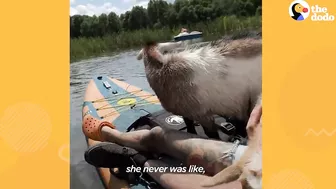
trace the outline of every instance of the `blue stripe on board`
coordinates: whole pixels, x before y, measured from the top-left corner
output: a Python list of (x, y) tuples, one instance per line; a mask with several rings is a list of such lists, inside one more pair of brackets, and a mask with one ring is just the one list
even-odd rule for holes
[[(135, 122), (138, 118), (147, 114), (149, 114), (143, 110), (139, 110), (142, 108), (151, 113), (153, 113), (157, 111), (162, 110), (162, 106), (160, 105), (150, 104), (148, 105), (138, 107), (140, 108), (129, 109), (121, 112), (119, 117), (115, 120), (114, 119), (113, 123), (118, 129), (119, 130), (125, 132), (130, 125)], [(107, 77), (103, 75), (101, 80), (99, 80), (95, 76), (94, 81), (101, 94), (106, 98), (110, 98), (111, 99), (107, 99), (107, 100), (112, 107), (118, 106), (117, 105), (117, 100), (111, 98), (114, 94), (112, 94), (112, 91), (118, 91), (117, 95), (122, 94), (128, 93), (127, 98), (135, 98), (138, 102), (142, 99), (134, 95), (129, 93), (125, 90), (120, 87), (112, 81)], [(132, 186), (131, 189), (145, 189), (145, 187), (141, 185), (135, 185), (137, 186)], [(110, 90), (106, 88), (103, 83), (103, 82), (107, 81), (111, 86)], [(122, 96), (122, 97), (126, 97), (126, 95)], [(117, 99), (121, 97), (119, 97), (115, 98)]]
[(95, 107), (93, 106), (92, 102), (86, 101), (84, 101), (83, 105), (83, 109), (86, 105), (87, 106), (89, 110), (86, 112), (85, 113), (83, 116), (84, 118), (85, 114), (89, 114), (98, 119), (99, 120), (101, 119), (97, 112)]
[[(138, 103), (140, 101), (145, 102), (144, 100), (139, 97), (128, 92), (116, 84), (106, 76), (102, 76), (101, 80), (97, 79), (97, 77), (94, 78), (96, 85), (102, 95), (106, 98), (107, 98), (108, 103), (113, 107), (118, 106), (117, 101), (116, 99), (120, 99), (121, 97), (134, 98), (135, 98)], [(118, 130), (122, 131), (126, 131), (126, 129), (140, 117), (148, 114), (147, 112), (153, 113), (157, 111), (162, 110), (162, 106), (161, 105), (153, 104), (149, 104), (147, 105), (136, 107), (133, 109), (130, 108), (126, 110), (122, 110), (119, 117), (113, 121), (113, 124), (117, 126)], [(112, 91), (118, 91), (117, 95), (123, 94), (127, 94), (128, 95), (117, 96), (115, 99), (110, 97), (113, 97)], [(103, 82), (107, 81), (111, 86), (110, 90), (106, 88), (103, 83)], [(143, 109), (147, 111), (140, 110)]]

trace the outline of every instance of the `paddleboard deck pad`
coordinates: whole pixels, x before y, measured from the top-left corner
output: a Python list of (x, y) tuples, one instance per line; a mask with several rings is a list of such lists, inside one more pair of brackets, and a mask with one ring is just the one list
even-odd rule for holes
[[(97, 76), (89, 81), (85, 94), (82, 112), (83, 119), (88, 114), (98, 120), (107, 121), (113, 124), (118, 131), (127, 132), (144, 128), (149, 129), (156, 126), (187, 132), (187, 128), (182, 117), (180, 116), (174, 115), (164, 110), (156, 96), (139, 88), (122, 81), (106, 76)], [(111, 175), (110, 170), (106, 168), (97, 168), (98, 173), (106, 189), (110, 189), (115, 183), (119, 185), (126, 182), (118, 179), (113, 175)], [(167, 156), (163, 156), (163, 160), (171, 165), (179, 165), (182, 163)], [(197, 134), (203, 137), (208, 138), (205, 134), (203, 129), (200, 125), (196, 126)], [(88, 148), (100, 142), (86, 137)], [(128, 187), (134, 189), (145, 189), (146, 187), (142, 185)], [(221, 137), (226, 137), (223, 133), (219, 133)]]
[[(98, 120), (108, 121), (114, 125), (119, 131), (126, 132), (139, 129), (142, 125), (147, 124), (153, 126), (158, 126), (184, 131), (186, 132), (186, 126), (182, 117), (174, 115), (164, 110), (156, 96), (139, 88), (122, 81), (106, 76), (97, 76), (92, 78), (88, 84), (84, 97), (84, 101), (82, 111), (82, 117), (84, 117), (88, 114)], [(106, 189), (112, 184), (121, 181), (111, 176), (109, 168), (96, 168)], [(100, 142), (86, 137), (88, 146), (90, 147)], [(201, 135), (206, 136), (202, 128), (200, 127), (196, 127), (196, 131)], [(143, 189), (146, 187), (137, 185), (139, 186), (132, 186), (131, 189)]]
[[(129, 126), (141, 117), (153, 112), (163, 110), (156, 96), (141, 89), (119, 80), (105, 76), (96, 76), (91, 79), (88, 84), (84, 97), (84, 101), (82, 111), (82, 115), (83, 119), (88, 113), (97, 120), (107, 121), (115, 125), (117, 130), (125, 132)], [(104, 168), (97, 168), (99, 174), (106, 188), (110, 188), (109, 186), (113, 185), (113, 182), (122, 182), (110, 175), (110, 169)], [(88, 146), (90, 147), (100, 142), (86, 137)], [(144, 189), (145, 187), (133, 186), (132, 189)]]

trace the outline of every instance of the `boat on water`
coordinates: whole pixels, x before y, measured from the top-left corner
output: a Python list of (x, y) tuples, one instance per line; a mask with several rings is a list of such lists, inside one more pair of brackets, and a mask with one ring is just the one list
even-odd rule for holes
[[(200, 41), (202, 37), (202, 32), (197, 31), (193, 31), (189, 33), (187, 32), (182, 32), (175, 36), (174, 37), (174, 41), (178, 42), (179, 41), (184, 41), (189, 40)], [(199, 40), (196, 40), (197, 39)]]
[[(188, 33), (188, 30), (184, 28), (182, 28), (180, 33), (177, 35), (173, 37), (172, 41), (161, 43), (158, 44), (159, 48), (162, 53), (173, 51), (173, 50), (178, 51), (183, 51), (186, 47), (190, 47), (192, 48), (204, 46), (208, 44), (210, 42), (202, 42), (202, 32), (194, 31)], [(138, 54), (137, 56), (137, 60), (141, 60), (143, 57), (143, 49), (141, 49)]]
[(187, 29), (186, 28), (182, 28), (179, 34), (173, 37), (173, 41), (176, 42), (182, 42), (185, 44), (183, 45), (188, 45), (200, 42), (202, 41), (202, 32), (197, 31), (193, 31), (189, 33)]

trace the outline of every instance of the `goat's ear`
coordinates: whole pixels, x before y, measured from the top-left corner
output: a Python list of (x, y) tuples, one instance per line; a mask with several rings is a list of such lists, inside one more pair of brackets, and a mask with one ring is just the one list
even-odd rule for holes
[(158, 43), (158, 48), (160, 51), (162, 53), (166, 51), (167, 52), (171, 52), (175, 49), (181, 46), (182, 44), (183, 43), (175, 42), (167, 42), (165, 43)]
[(142, 50), (138, 53), (137, 58), (137, 60), (141, 60), (143, 57), (143, 49), (140, 49)]
[(155, 42), (147, 42), (143, 50), (143, 54), (145, 54), (146, 58), (147, 56), (149, 62), (155, 63), (159, 63), (163, 64), (163, 57), (162, 53), (158, 50), (158, 44)]
[(153, 41), (149, 40), (151, 41), (146, 41), (145, 44), (145, 49), (147, 47), (156, 46), (159, 44), (155, 41)]

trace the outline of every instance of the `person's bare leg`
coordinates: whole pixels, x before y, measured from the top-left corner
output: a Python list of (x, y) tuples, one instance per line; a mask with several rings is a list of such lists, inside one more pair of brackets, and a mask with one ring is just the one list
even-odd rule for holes
[[(167, 189), (183, 189), (187, 188), (198, 189), (242, 189), (242, 184), (238, 181), (226, 184), (221, 184), (216, 186), (210, 187), (202, 187), (199, 183), (203, 180), (204, 180), (210, 177), (208, 176), (199, 174), (187, 173), (174, 173), (166, 172), (162, 173), (158, 172), (149, 172), (148, 174), (157, 182), (162, 186)], [(145, 163), (145, 167), (169, 167), (168, 165), (163, 162), (159, 160), (150, 160)], [(199, 182), (194, 182), (197, 181)]]
[(108, 189), (130, 189), (130, 187), (128, 183), (124, 180), (119, 179), (113, 175), (111, 173), (110, 178), (108, 185)]
[(173, 130), (164, 130), (160, 127), (156, 127), (150, 130), (141, 130), (124, 133), (107, 127), (103, 127), (102, 132), (103, 136), (107, 141), (117, 143), (117, 144), (129, 147), (139, 151), (149, 151), (169, 155), (183, 162), (188, 165), (193, 165), (202, 166), (205, 170), (207, 175), (213, 175), (220, 171), (231, 164), (231, 162), (222, 160), (223, 153), (231, 149), (233, 145), (232, 143), (226, 143), (222, 141), (216, 141), (211, 139), (201, 138), (200, 136), (184, 132)]
[(229, 182), (236, 179), (240, 180), (246, 183), (251, 182), (255, 184), (256, 188), (260, 188), (261, 184), (262, 168), (261, 158), (262, 154), (262, 148), (261, 144), (262, 140), (261, 132), (261, 124), (262, 108), (261, 104), (257, 104), (254, 108), (250, 116), (247, 126), (248, 140), (248, 144), (247, 148), (239, 159), (235, 163), (224, 169), (220, 172), (214, 176), (208, 179), (201, 183), (202, 186), (214, 186), (223, 183)]
[(140, 142), (143, 138), (147, 138), (150, 137), (151, 133), (151, 130), (139, 130), (130, 132), (126, 132), (124, 133), (112, 128), (108, 127), (103, 127), (102, 129), (102, 133), (103, 137), (106, 141), (116, 143), (120, 145), (126, 146), (137, 150), (138, 151), (148, 151), (148, 147), (142, 144), (140, 144)]

